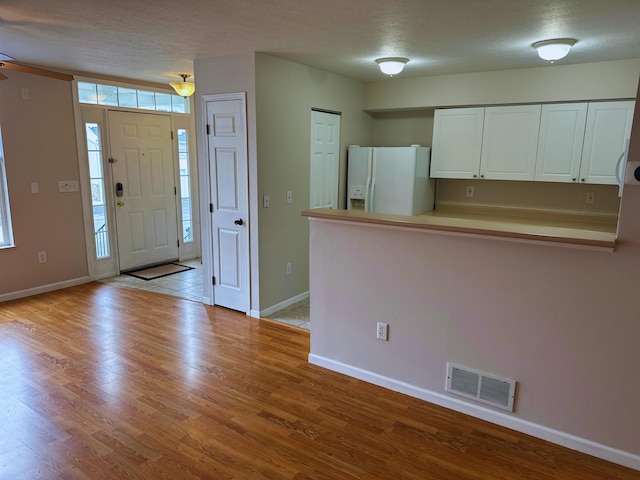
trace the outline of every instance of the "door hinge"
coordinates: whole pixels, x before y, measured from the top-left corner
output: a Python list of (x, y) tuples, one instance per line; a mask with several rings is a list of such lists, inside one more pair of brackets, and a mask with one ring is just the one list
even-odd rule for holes
[(214, 285), (215, 287), (216, 283), (216, 279), (214, 275), (212, 278), (212, 285)]
[(177, 246), (180, 247), (179, 239), (177, 239)]
[(210, 135), (210, 125), (208, 124), (206, 124), (206, 134), (209, 135)]
[(210, 213), (213, 213), (214, 211), (214, 207), (212, 203), (210, 203)]
[(172, 130), (171, 132), (171, 140), (175, 139), (174, 138), (174, 134)]
[(177, 187), (174, 186), (174, 195), (177, 195)]

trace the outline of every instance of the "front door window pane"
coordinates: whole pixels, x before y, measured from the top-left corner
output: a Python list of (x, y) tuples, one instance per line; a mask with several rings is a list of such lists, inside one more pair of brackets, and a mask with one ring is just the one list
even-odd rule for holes
[(118, 106), (118, 96), (117, 87), (108, 85), (98, 85), (98, 103), (101, 105), (114, 106)]
[(138, 107), (137, 102), (137, 90), (128, 88), (118, 87), (118, 92), (119, 106), (123, 107), (136, 108)]
[(138, 90), (138, 108), (143, 109), (154, 110), (156, 109), (154, 92)]
[(96, 83), (78, 82), (78, 95), (80, 103), (97, 104), (98, 97), (96, 91)]
[(183, 243), (193, 242), (193, 227), (191, 201), (190, 176), (188, 137), (186, 129), (178, 129), (178, 147), (179, 163), (180, 183), (181, 199), (183, 232)]
[(87, 143), (92, 205), (92, 211), (95, 241), (95, 250), (97, 259), (108, 258), (110, 254), (109, 234), (108, 221), (106, 213), (106, 205), (105, 186), (103, 170), (100, 124), (95, 123), (85, 123)]

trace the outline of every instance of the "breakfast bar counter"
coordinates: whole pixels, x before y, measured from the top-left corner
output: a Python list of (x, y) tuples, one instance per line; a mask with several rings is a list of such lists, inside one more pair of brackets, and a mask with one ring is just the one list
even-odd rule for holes
[(303, 211), (302, 215), (312, 219), (320, 219), (343, 222), (368, 224), (373, 225), (466, 235), (474, 235), (524, 241), (538, 242), (613, 250), (616, 242), (615, 224), (598, 222), (590, 222), (579, 219), (570, 220), (548, 217), (515, 215), (514, 212), (485, 212), (481, 214), (453, 209), (445, 209), (414, 216), (407, 216), (366, 212), (359, 210), (341, 210), (321, 208)]

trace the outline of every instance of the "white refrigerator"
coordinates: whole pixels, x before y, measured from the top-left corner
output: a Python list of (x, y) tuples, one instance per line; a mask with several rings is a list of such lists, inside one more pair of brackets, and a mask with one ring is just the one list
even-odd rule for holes
[(432, 210), (434, 206), (434, 180), (429, 178), (430, 148), (417, 146), (403, 147), (370, 147), (350, 146), (348, 153), (347, 196), (347, 209), (381, 213), (405, 215), (417, 215)]

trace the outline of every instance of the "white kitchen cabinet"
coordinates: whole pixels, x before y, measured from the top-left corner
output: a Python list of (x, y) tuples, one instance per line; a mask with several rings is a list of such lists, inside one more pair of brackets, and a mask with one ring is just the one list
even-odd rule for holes
[(539, 128), (541, 111), (541, 105), (519, 105), (517, 106), (486, 107), (485, 111), (480, 168), (480, 177), (487, 179), (512, 180), (534, 180)]
[(569, 103), (567, 104), (546, 104), (542, 106), (535, 173), (535, 181), (560, 182), (578, 182), (583, 148), (583, 144), (587, 114), (587, 103)]
[(484, 108), (458, 108), (454, 109), (440, 109), (435, 111), (430, 174), (432, 178), (475, 178), (479, 177), (482, 142), (484, 115)]
[(616, 168), (619, 159), (625, 150), (627, 140), (630, 138), (635, 102), (631, 101), (619, 101), (615, 102), (593, 102), (588, 105), (583, 151), (579, 177), (581, 183), (618, 184)]

